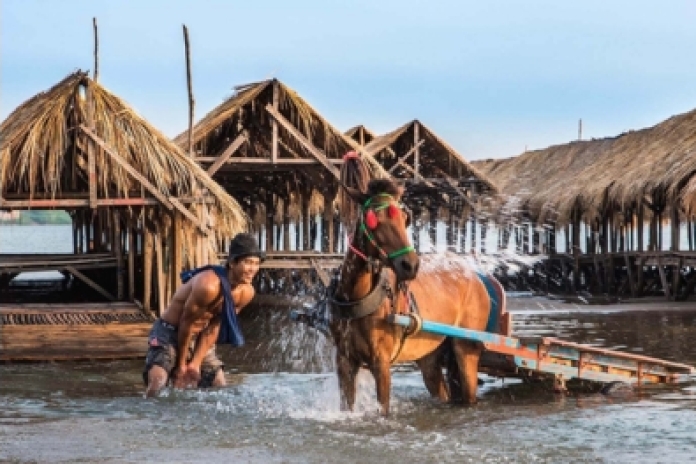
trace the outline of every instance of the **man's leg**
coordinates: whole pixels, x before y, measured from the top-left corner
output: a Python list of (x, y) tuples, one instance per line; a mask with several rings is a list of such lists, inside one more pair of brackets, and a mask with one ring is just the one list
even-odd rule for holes
[(147, 372), (147, 389), (145, 393), (145, 397), (148, 398), (155, 396), (161, 389), (165, 387), (168, 380), (169, 375), (167, 371), (162, 367), (158, 365), (152, 365)]
[(198, 386), (202, 388), (215, 387), (220, 387), (226, 385), (224, 374), (224, 363), (216, 356), (215, 347), (214, 345), (206, 354), (201, 364), (201, 380)]

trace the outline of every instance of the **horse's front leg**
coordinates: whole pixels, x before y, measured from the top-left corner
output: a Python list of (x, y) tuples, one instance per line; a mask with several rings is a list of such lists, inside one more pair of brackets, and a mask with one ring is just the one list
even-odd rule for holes
[(338, 378), (341, 395), (341, 409), (343, 410), (347, 409), (352, 412), (355, 404), (356, 396), (356, 380), (359, 364), (353, 361), (347, 356), (337, 351), (336, 357), (336, 361)]
[(378, 401), (380, 404), (380, 413), (386, 417), (389, 415), (389, 409), (391, 386), (391, 372), (390, 370), (391, 364), (386, 356), (372, 360), (370, 368), (376, 383), (376, 392)]

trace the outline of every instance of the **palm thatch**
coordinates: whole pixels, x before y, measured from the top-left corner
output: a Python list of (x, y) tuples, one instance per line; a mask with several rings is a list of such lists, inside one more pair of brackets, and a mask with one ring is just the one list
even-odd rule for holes
[[(415, 131), (418, 126), (418, 139), (424, 141), (419, 148), (420, 155), (419, 162), (419, 174), (426, 178), (436, 178), (446, 176), (458, 182), (470, 183), (475, 182), (482, 185), (482, 190), (493, 193), (498, 191), (493, 181), (466, 160), (454, 149), (427, 127), (417, 120), (413, 120), (391, 132), (376, 138), (366, 146), (366, 150), (371, 154), (388, 170), (397, 165), (398, 158), (405, 155), (414, 146), (416, 136)], [(400, 165), (394, 169), (393, 173), (398, 178), (412, 178), (413, 174)], [(413, 165), (413, 155), (406, 161), (408, 165)]]
[[(81, 124), (92, 128), (94, 133), (166, 197), (194, 196), (196, 188), (209, 191), (212, 203), (210, 212), (216, 222), (215, 229), (220, 237), (229, 236), (246, 229), (248, 219), (239, 205), (175, 144), (141, 117), (125, 102), (114, 95), (81, 71), (76, 71), (48, 90), (35, 96), (14, 110), (0, 126), (0, 192), (30, 199), (36, 197), (55, 198), (89, 191), (88, 157), (87, 152), (88, 138), (80, 129)], [(103, 198), (125, 198), (142, 195), (143, 186), (107, 153), (100, 149), (95, 149), (97, 196)], [(94, 102), (89, 109), (88, 101)]]
[(357, 125), (345, 132), (345, 135), (349, 137), (359, 144), (364, 146), (368, 144), (378, 136), (373, 132), (363, 125)]
[[(274, 86), (278, 93), (278, 110), (313, 146), (319, 148), (330, 159), (341, 159), (346, 152), (353, 150), (361, 151), (359, 145), (334, 127), (293, 90), (276, 79), (271, 79), (252, 84), (236, 87), (236, 93), (206, 115), (194, 126), (192, 140), (198, 155), (209, 156), (216, 156), (223, 152), (242, 130), (246, 130), (249, 136), (249, 142), (240, 147), (235, 156), (254, 158), (268, 158), (272, 148), (272, 116), (265, 110), (266, 106), (273, 103)], [(314, 159), (304, 146), (284, 128), (280, 124), (278, 129), (280, 141), (279, 157), (293, 159), (297, 158)], [(368, 156), (366, 160), (376, 177), (384, 177), (385, 173), (379, 164)], [(188, 147), (188, 131), (184, 131), (173, 140), (181, 147)]]
[(519, 198), (521, 206), (537, 222), (547, 221), (551, 212), (556, 222), (568, 223), (573, 215), (579, 213), (588, 221), (595, 220), (610, 209), (618, 210), (640, 204), (645, 197), (659, 198), (664, 205), (681, 200), (693, 215), (696, 195), (696, 181), (693, 177), (696, 167), (696, 110), (690, 112), (672, 117), (652, 127), (622, 134), (616, 137), (589, 141), (580, 141), (525, 153), (517, 157), (504, 160), (487, 160), (474, 163), (496, 181), (505, 195)]
[(579, 208), (595, 216), (599, 215), (606, 206), (615, 205), (620, 208), (641, 203), (642, 199), (646, 196), (664, 205), (679, 201), (683, 197), (686, 206), (692, 205), (694, 180), (693, 176), (696, 171), (696, 110), (672, 117), (652, 127), (626, 133), (617, 137), (602, 157), (582, 172), (575, 181), (558, 199), (558, 207), (560, 212), (567, 215), (575, 202)]
[(589, 140), (554, 146), (540, 150), (528, 151), (516, 157), (503, 159), (472, 161), (473, 165), (493, 179), (500, 190), (500, 195), (505, 201), (514, 203), (516, 207), (528, 214), (534, 220), (541, 223), (546, 219), (563, 222), (568, 219), (568, 214), (562, 217), (558, 216), (556, 200), (569, 188), (574, 181), (588, 166), (602, 158), (616, 139)]

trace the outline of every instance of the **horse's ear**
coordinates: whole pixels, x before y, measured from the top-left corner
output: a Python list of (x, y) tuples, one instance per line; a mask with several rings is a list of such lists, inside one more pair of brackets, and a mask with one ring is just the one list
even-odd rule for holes
[(362, 206), (368, 200), (369, 196), (357, 189), (352, 187), (344, 186), (346, 192), (358, 205)]

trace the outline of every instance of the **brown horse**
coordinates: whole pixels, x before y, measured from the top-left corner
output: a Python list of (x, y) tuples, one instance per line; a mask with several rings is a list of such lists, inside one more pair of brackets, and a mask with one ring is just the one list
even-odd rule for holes
[[(361, 367), (366, 366), (375, 378), (377, 395), (382, 415), (388, 415), (391, 385), (391, 364), (414, 360), (420, 368), (427, 388), (431, 395), (447, 402), (449, 395), (442, 371), (440, 346), (446, 337), (420, 332), (408, 334), (408, 330), (388, 322), (387, 317), (394, 313), (407, 313), (414, 307), (413, 298), (422, 319), (477, 330), (484, 330), (488, 322), (491, 301), (484, 285), (470, 268), (457, 263), (425, 262), (419, 273), (420, 259), (410, 244), (407, 233), (409, 215), (400, 204), (402, 189), (389, 180), (380, 179), (367, 182), (367, 171), (358, 157), (347, 157), (341, 171), (346, 193), (361, 207), (349, 212), (346, 207), (355, 203), (342, 199), (342, 216), (355, 218), (355, 232), (343, 263), (331, 302), (331, 320), (329, 327), (337, 347), (336, 362), (343, 406), (352, 411), (356, 396), (356, 375)], [(463, 403), (476, 403), (478, 363), (481, 352), (481, 345), (463, 340), (452, 340), (453, 353), (459, 370)], [(406, 284), (414, 299), (405, 289)]]

